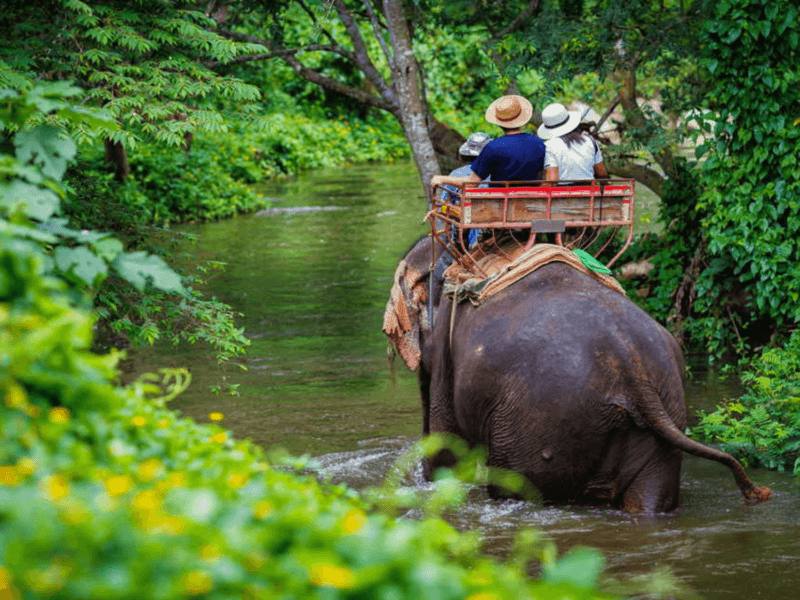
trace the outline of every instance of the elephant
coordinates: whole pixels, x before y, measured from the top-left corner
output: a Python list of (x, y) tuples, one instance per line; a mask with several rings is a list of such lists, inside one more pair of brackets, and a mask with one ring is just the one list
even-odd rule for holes
[[(418, 372), (423, 412), (422, 436), (439, 432), (461, 437), (470, 447), (481, 446), (488, 452), (488, 465), (520, 473), (530, 481), (545, 502), (555, 504), (602, 505), (637, 513), (671, 512), (678, 507), (683, 452), (719, 462), (729, 467), (747, 502), (765, 501), (772, 492), (753, 483), (735, 457), (691, 439), (684, 433), (687, 420), (684, 361), (676, 338), (625, 295), (560, 261), (543, 265), (477, 306), (469, 302), (456, 302), (443, 292), (441, 277), (430, 274), (440, 250), (432, 250), (430, 236), (420, 238), (400, 262), (384, 320), (384, 331), (410, 368)], [(444, 450), (424, 463), (426, 479), (438, 467), (452, 466), (455, 458)], [(492, 497), (504, 497), (504, 491), (490, 486)]]

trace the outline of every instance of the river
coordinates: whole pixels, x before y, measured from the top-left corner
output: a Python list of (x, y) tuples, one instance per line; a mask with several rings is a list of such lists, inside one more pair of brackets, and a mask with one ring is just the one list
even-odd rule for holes
[[(206, 348), (159, 345), (132, 353), (127, 365), (135, 374), (167, 366), (190, 368), (193, 385), (169, 406), (203, 423), (212, 411), (225, 414), (223, 425), (239, 438), (250, 438), (260, 445), (314, 457), (322, 474), (360, 489), (379, 484), (397, 458), (419, 437), (421, 422), (417, 381), (398, 358), (394, 370), (388, 367), (385, 339), (381, 333), (382, 315), (397, 260), (427, 228), (422, 222), (425, 204), (413, 165), (405, 163), (323, 170), (260, 188), (273, 207), (264, 213), (215, 223), (181, 227), (181, 231), (196, 235), (198, 240), (175, 251), (191, 263), (214, 260), (227, 262), (227, 269), (212, 277), (204, 290), (243, 313), (239, 322), (252, 343), (243, 362), (247, 369), (217, 365)], [(750, 468), (751, 477), (774, 490), (773, 500), (759, 506), (745, 506), (729, 472), (721, 465), (687, 457), (684, 464), (681, 508), (672, 515), (643, 518), (608, 510), (491, 501), (477, 491), (452, 519), (456, 526), (482, 532), (488, 553), (504, 556), (519, 528), (533, 526), (545, 532), (564, 551), (578, 544), (598, 547), (608, 559), (607, 575), (624, 580), (667, 566), (683, 586), (705, 599), (792, 598), (800, 587), (800, 484), (795, 477)], [(708, 408), (737, 392), (735, 383), (698, 372), (687, 393), (690, 410)], [(652, 227), (658, 199), (637, 188), (638, 227)], [(213, 394), (210, 388), (223, 382), (237, 386), (239, 395)], [(409, 485), (423, 487), (417, 476)]]

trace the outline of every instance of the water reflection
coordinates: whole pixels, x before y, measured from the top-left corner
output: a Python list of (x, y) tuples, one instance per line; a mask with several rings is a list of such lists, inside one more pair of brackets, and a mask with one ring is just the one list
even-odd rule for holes
[[(241, 322), (253, 343), (245, 360), (248, 371), (220, 367), (199, 348), (180, 349), (160, 346), (133, 354), (130, 368), (139, 373), (162, 366), (189, 367), (193, 375), (193, 386), (171, 406), (204, 423), (212, 411), (225, 413), (223, 425), (240, 438), (249, 438), (266, 447), (280, 446), (295, 454), (314, 454), (324, 474), (357, 488), (379, 485), (389, 468), (420, 434), (421, 422), (417, 381), (399, 361), (393, 374), (387, 364), (385, 339), (381, 333), (382, 315), (397, 260), (418, 236), (428, 231), (421, 222), (425, 205), (412, 164), (321, 171), (262, 189), (262, 194), (273, 199), (273, 208), (264, 214), (184, 228), (200, 237), (197, 245), (181, 249), (192, 263), (216, 259), (228, 263), (228, 269), (210, 281), (207, 291), (242, 312)], [(771, 503), (745, 508), (728, 471), (718, 464), (687, 458), (683, 478), (683, 508), (670, 516), (642, 519), (611, 511), (490, 501), (479, 489), (452, 519), (459, 528), (482, 531), (487, 552), (501, 556), (508, 552), (513, 534), (521, 527), (536, 526), (554, 538), (562, 551), (579, 544), (597, 547), (607, 554), (611, 575), (644, 573), (659, 565), (670, 566), (681, 579), (708, 599), (793, 597), (800, 585), (800, 496), (795, 478), (755, 470), (753, 478), (777, 491)], [(734, 381), (720, 381), (709, 373), (690, 386), (690, 405), (707, 409), (736, 392)], [(638, 216), (653, 223), (656, 200), (637, 189)], [(209, 390), (223, 379), (240, 385), (240, 397), (211, 394)], [(418, 475), (409, 485), (423, 487)]]

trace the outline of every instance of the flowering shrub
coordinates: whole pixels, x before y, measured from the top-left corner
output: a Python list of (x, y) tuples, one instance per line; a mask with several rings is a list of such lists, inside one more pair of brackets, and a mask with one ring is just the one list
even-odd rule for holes
[[(460, 533), (435, 516), (415, 522), (394, 518), (344, 486), (328, 485), (294, 471), (307, 467), (302, 460), (270, 457), (250, 442), (234, 440), (220, 425), (225, 415), (211, 413), (212, 425), (200, 425), (169, 410), (165, 404), (189, 385), (188, 373), (179, 369), (149, 376), (127, 387), (117, 386), (119, 353), (92, 353), (95, 317), (81, 300), (75, 277), (103, 278), (106, 260), (144, 286), (148, 277), (170, 281), (171, 271), (151, 265), (146, 256), (121, 262), (122, 243), (91, 231), (75, 232), (49, 218), (57, 212), (64, 162), (56, 133), (48, 129), (42, 135), (24, 134), (25, 146), (14, 155), (0, 154), (0, 600), (46, 598), (216, 598), (419, 598), (487, 600), (505, 598), (595, 598), (603, 559), (595, 551), (581, 550), (556, 561), (552, 543), (532, 547), (543, 561), (544, 581), (529, 581), (524, 570), (528, 558), (504, 565), (480, 556), (477, 536)], [(12, 93), (5, 96), (5, 107), (59, 106), (57, 87), (50, 98)], [(447, 483), (436, 502), (461, 496)], [(73, 241), (59, 257), (56, 233)], [(81, 259), (74, 264), (63, 259), (67, 249)]]
[[(96, 356), (89, 351), (91, 316), (70, 306), (55, 284), (42, 279), (35, 248), (21, 248), (12, 237), (0, 237), (0, 406), (0, 597), (9, 598), (359, 598), (593, 598), (601, 564), (595, 552), (568, 555), (563, 569), (549, 551), (549, 582), (528, 581), (523, 566), (498, 564), (478, 555), (478, 537), (459, 533), (437, 517), (417, 522), (399, 520), (375, 511), (353, 491), (289, 472), (286, 461), (271, 460), (253, 443), (233, 440), (219, 425), (198, 425), (166, 408), (166, 402), (189, 384), (185, 372), (167, 372), (160, 380), (151, 377), (123, 389), (114, 386), (116, 355)], [(212, 422), (223, 421), (222, 413), (211, 413)]]

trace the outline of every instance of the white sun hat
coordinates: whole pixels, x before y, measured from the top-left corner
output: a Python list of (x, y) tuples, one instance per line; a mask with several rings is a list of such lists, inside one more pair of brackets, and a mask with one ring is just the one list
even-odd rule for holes
[(538, 136), (543, 139), (548, 139), (560, 136), (570, 132), (577, 128), (581, 121), (581, 115), (580, 111), (568, 111), (563, 104), (558, 103), (554, 103), (547, 106), (542, 112), (542, 124), (538, 129)]

